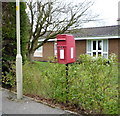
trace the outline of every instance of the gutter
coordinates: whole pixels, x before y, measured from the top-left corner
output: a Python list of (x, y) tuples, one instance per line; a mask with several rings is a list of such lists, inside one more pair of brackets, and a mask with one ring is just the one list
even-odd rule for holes
[[(101, 36), (103, 37), (99, 36), (101, 37), (83, 37), (75, 38), (75, 40), (94, 40), (95, 39), (100, 40), (103, 39), (101, 40), (106, 39), (116, 39), (120, 38), (120, 36), (103, 36), (105, 37)], [(56, 43), (57, 39), (56, 38), (54, 39), (49, 39), (48, 42), (54, 42), (55, 41)], [(41, 42), (45, 40), (46, 39), (42, 39), (38, 40), (38, 42)]]

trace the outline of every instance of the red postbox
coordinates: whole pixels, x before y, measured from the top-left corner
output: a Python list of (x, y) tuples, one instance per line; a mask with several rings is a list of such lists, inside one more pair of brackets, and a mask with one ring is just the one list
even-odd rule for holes
[(75, 41), (73, 36), (71, 35), (64, 34), (60, 34), (58, 35), (57, 36), (57, 53), (58, 63), (62, 64), (66, 64), (75, 62), (76, 60), (76, 54)]

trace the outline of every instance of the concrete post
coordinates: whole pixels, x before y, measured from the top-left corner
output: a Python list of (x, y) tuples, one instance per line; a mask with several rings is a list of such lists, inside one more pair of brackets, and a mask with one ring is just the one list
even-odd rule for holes
[(16, 27), (17, 41), (17, 49), (16, 64), (16, 74), (17, 88), (17, 99), (22, 99), (22, 93), (23, 95), (22, 90), (22, 58), (20, 48), (20, 1), (18, 0), (16, 0)]

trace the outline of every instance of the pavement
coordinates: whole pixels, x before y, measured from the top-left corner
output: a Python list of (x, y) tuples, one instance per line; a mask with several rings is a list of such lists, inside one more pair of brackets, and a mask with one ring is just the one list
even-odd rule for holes
[(28, 97), (25, 96), (24, 95), (22, 100), (17, 100), (16, 98), (16, 94), (6, 89), (0, 88), (0, 99), (2, 103), (1, 102), (0, 109), (0, 116), (2, 115), (3, 116), (13, 116), (15, 114), (24, 114), (24, 116), (26, 116), (26, 114), (40, 114), (38, 115), (42, 114), (41, 115), (45, 114), (47, 116), (47, 115), (54, 116), (76, 116), (76, 115), (67, 111), (63, 110), (59, 108), (54, 108), (44, 104), (40, 103), (39, 103)]

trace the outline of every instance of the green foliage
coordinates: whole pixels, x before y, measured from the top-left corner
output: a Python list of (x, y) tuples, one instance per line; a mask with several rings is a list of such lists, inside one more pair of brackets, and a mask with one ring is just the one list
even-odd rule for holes
[(14, 60), (15, 62), (16, 54), (16, 17), (15, 19), (16, 15), (16, 8), (15, 3), (11, 2), (9, 3), (3, 2), (2, 5), (2, 48), (3, 46), (2, 51), (2, 80), (3, 78), (2, 83), (3, 83), (2, 85), (3, 87), (5, 83), (6, 84), (10, 86), (13, 84), (10, 84), (12, 76), (9, 75), (12, 75), (12, 67)]
[(16, 71), (15, 64), (13, 63), (11, 68), (9, 73), (8, 71), (7, 73), (7, 71), (3, 73), (6, 73), (1, 76), (3, 76), (2, 80), (2, 84), (3, 83), (10, 86), (10, 87), (14, 88), (16, 85), (16, 78), (15, 74), (16, 76)]
[(2, 34), (3, 40), (7, 38), (12, 39), (14, 39), (16, 36), (16, 21), (15, 16), (16, 18), (16, 14), (15, 11), (16, 13), (16, 8), (15, 3), (11, 2), (8, 3), (4, 2), (2, 4), (2, 15), (3, 13), (2, 18)]
[[(2, 48), (3, 46), (2, 53), (2, 68), (3, 84), (6, 84), (4, 83), (11, 85), (11, 84), (7, 82), (10, 82), (11, 80), (8, 75), (12, 75), (10, 74), (15, 72), (14, 71), (12, 67), (15, 61), (17, 53), (16, 42), (17, 44), (16, 37), (16, 3), (14, 2), (3, 2), (2, 5), (2, 41), (3, 39)], [(23, 2), (21, 2), (20, 5), (20, 30), (21, 28), (20, 32), (21, 38), (20, 37), (21, 41), (21, 54), (22, 52), (23, 64), (26, 59), (27, 48), (25, 47), (27, 47), (28, 37), (28, 19), (27, 15), (25, 11), (26, 7), (26, 4)], [(6, 83), (5, 81), (6, 79)]]
[(20, 26), (21, 24), (20, 29), (20, 33), (21, 45), (21, 49), (22, 53), (21, 51), (22, 55), (23, 63), (27, 60), (27, 56), (26, 56), (28, 52), (27, 46), (28, 42), (29, 35), (29, 31), (28, 31), (30, 27), (29, 24), (28, 16), (27, 15), (25, 9), (26, 11), (26, 6), (25, 2), (21, 2), (20, 5)]
[[(62, 84), (63, 84), (62, 82), (62, 78), (64, 79), (65, 72), (64, 67), (65, 69), (64, 65), (56, 64), (46, 62), (40, 63), (36, 62), (32, 64), (30, 63), (26, 63), (23, 67), (23, 72), (24, 77), (23, 79), (24, 81), (24, 85), (23, 89), (24, 87), (24, 92), (27, 93), (38, 94), (42, 96), (51, 98), (55, 99), (57, 96), (56, 92), (61, 88), (60, 83)], [(60, 67), (60, 71), (59, 69)], [(59, 83), (57, 83), (58, 81)], [(60, 92), (59, 94), (61, 94)]]
[(2, 3), (2, 10), (3, 8), (2, 12), (3, 16), (2, 14), (2, 33), (3, 45), (3, 49), (2, 53), (3, 57), (3, 61), (6, 61), (4, 62), (9, 61), (7, 62), (15, 60), (16, 48), (16, 24), (15, 17), (16, 16), (15, 13), (16, 6), (15, 8), (15, 3), (9, 2), (11, 3)]
[(117, 103), (118, 97), (118, 68), (115, 60), (112, 59), (113, 55), (110, 59), (110, 63), (106, 62), (107, 60), (100, 57), (96, 59), (86, 55), (81, 55), (80, 58), (83, 62), (83, 63), (79, 65), (80, 64), (73, 65), (69, 67), (69, 77), (71, 94), (70, 99), (71, 101), (83, 106), (84, 107), (90, 110), (94, 111), (98, 113), (113, 114), (115, 113), (116, 115), (118, 112), (118, 107)]
[(66, 102), (66, 99), (67, 100), (69, 104), (75, 104), (86, 109), (87, 111), (91, 111), (94, 113), (113, 114), (117, 114), (118, 112), (118, 103), (117, 105), (118, 97), (118, 68), (115, 55), (110, 56), (110, 59), (108, 60), (101, 57), (95, 58), (91, 57), (87, 55), (81, 55), (80, 58), (81, 63), (77, 63), (69, 64), (68, 69), (68, 78), (66, 75), (66, 67), (64, 64), (52, 63), (48, 62), (50, 63), (43, 62), (45, 63), (39, 63), (37, 62), (32, 64), (28, 63), (25, 64), (23, 68), (24, 72), (24, 93), (27, 93), (36, 94), (44, 97), (53, 99), (60, 102)]
[[(16, 3), (14, 2), (11, 2), (7, 3), (3, 3), (2, 7), (3, 9), (2, 15), (3, 13), (2, 20), (2, 30), (3, 46), (3, 62), (4, 60), (7, 61), (15, 61), (16, 55)], [(25, 11), (26, 7), (26, 4), (23, 2), (21, 2), (20, 5), (20, 31), (21, 39), (20, 37), (21, 41), (21, 49), (23, 50), (21, 50), (23, 58), (23, 62), (25, 60), (25, 56), (27, 51), (27, 45), (29, 33), (28, 32), (29, 25), (28, 24), (28, 19), (27, 15)]]

